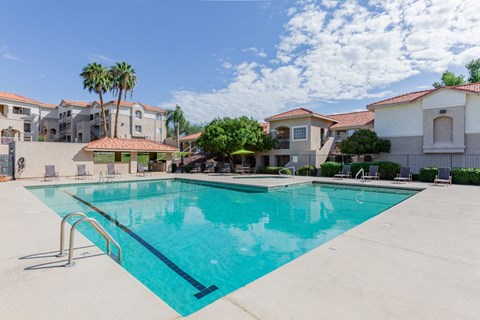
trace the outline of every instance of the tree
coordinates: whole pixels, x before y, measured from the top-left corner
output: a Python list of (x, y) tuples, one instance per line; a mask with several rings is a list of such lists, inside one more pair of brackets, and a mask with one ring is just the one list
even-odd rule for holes
[(192, 124), (188, 121), (186, 121), (184, 131), (185, 134), (188, 135), (200, 132), (203, 132), (205, 125), (201, 124)]
[(245, 116), (238, 118), (217, 118), (211, 121), (205, 128), (201, 136), (196, 143), (205, 151), (209, 152), (220, 153), (228, 157), (233, 166), (233, 157), (231, 153), (241, 149), (245, 149), (253, 151), (262, 151), (271, 149), (274, 143), (270, 136), (263, 133), (263, 128), (258, 122)]
[(100, 63), (92, 62), (83, 68), (82, 72), (80, 75), (83, 79), (83, 87), (90, 92), (95, 92), (99, 97), (100, 105), (102, 116), (103, 136), (106, 136), (107, 132), (106, 117), (103, 100), (103, 94), (110, 90), (112, 82), (111, 80), (111, 76), (107, 68)]
[(358, 156), (368, 154), (389, 153), (391, 148), (391, 142), (387, 139), (380, 139), (375, 132), (367, 129), (361, 129), (356, 131), (349, 137), (341, 142), (339, 146), (341, 152), (345, 154), (356, 155)]
[(469, 72), (469, 75), (468, 82), (472, 83), (479, 82), (480, 82), (480, 57), (469, 62), (466, 66)]
[(117, 102), (115, 122), (114, 133), (114, 137), (118, 139), (118, 123), (120, 106), (122, 95), (126, 98), (128, 91), (132, 96), (133, 90), (136, 84), (137, 80), (135, 73), (135, 71), (132, 66), (125, 62), (117, 62), (114, 66), (110, 67), (109, 71), (111, 76), (112, 81), (112, 85), (111, 90), (114, 95), (118, 93), (118, 98)]
[(431, 85), (436, 88), (439, 88), (445, 86), (453, 86), (465, 84), (465, 76), (461, 74), (462, 75), (455, 75), (454, 73), (447, 70), (447, 71), (443, 72), (441, 80), (441, 82), (435, 82)]
[(175, 133), (176, 144), (178, 149), (180, 149), (180, 144), (179, 139), (181, 127), (185, 126), (186, 121), (184, 117), (183, 112), (180, 106), (176, 105), (177, 106), (173, 109), (168, 110), (166, 114), (167, 118), (166, 122), (167, 126), (172, 125), (173, 125)]

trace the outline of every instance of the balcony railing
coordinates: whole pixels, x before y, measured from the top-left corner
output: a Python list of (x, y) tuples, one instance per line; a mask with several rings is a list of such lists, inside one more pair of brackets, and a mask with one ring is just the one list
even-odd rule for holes
[(1, 136), (0, 139), (0, 144), (6, 145), (14, 141), (18, 141), (18, 138), (16, 137), (11, 137)]
[(276, 139), (276, 143), (275, 144), (274, 149), (289, 149), (290, 147), (290, 143), (289, 139)]

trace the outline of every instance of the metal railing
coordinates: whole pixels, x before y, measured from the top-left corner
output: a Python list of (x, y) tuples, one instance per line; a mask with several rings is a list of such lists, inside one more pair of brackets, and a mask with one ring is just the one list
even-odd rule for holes
[(290, 172), (291, 178), (294, 178), (296, 170), (297, 169), (293, 166), (288, 166), (290, 167), (286, 167), (279, 170), (279, 174), (281, 175), (284, 174), (288, 174), (286, 170), (289, 170)]
[(14, 137), (1, 136), (0, 139), (0, 144), (8, 144), (14, 141), (20, 140), (18, 138)]
[(60, 236), (60, 251), (57, 257), (62, 257), (66, 255), (64, 251), (64, 242), (65, 222), (70, 218), (76, 216), (80, 216), (81, 218), (75, 222), (72, 226), (70, 230), (68, 261), (65, 267), (71, 267), (75, 266), (75, 262), (73, 260), (74, 238), (76, 228), (81, 224), (85, 222), (89, 223), (106, 241), (107, 253), (110, 257), (112, 257), (110, 244), (113, 243), (117, 249), (117, 262), (121, 264), (122, 255), (122, 251), (120, 246), (106, 230), (99, 224), (96, 219), (87, 217), (84, 213), (80, 212), (72, 212), (62, 219), (61, 225)]
[(362, 167), (357, 173), (355, 177), (355, 180), (358, 180), (358, 175), (359, 177), (360, 173), (363, 181), (364, 174), (364, 170)]

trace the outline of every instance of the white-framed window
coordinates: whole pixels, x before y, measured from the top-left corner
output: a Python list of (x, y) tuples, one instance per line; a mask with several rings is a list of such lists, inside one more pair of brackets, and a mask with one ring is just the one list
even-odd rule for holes
[(300, 126), (298, 127), (293, 127), (292, 130), (292, 141), (303, 141), (307, 140), (307, 126)]
[(142, 126), (140, 125), (135, 125), (135, 132), (140, 133), (142, 132)]
[(163, 120), (163, 115), (159, 113), (158, 112), (156, 116), (157, 120)]
[(138, 119), (142, 119), (142, 112), (138, 110), (136, 111), (135, 112), (135, 117)]

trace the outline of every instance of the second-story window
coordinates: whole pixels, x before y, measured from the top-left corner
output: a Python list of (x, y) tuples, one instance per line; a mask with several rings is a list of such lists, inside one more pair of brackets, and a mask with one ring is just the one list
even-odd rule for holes
[(69, 117), (71, 116), (71, 110), (67, 111), (67, 112), (66, 116)]
[(31, 124), (29, 123), (24, 123), (24, 132), (26, 133), (30, 133), (31, 131)]
[(140, 133), (142, 132), (142, 126), (138, 125), (136, 125), (135, 128), (135, 132)]
[(161, 114), (157, 114), (157, 120), (163, 120), (163, 115)]
[(142, 119), (142, 112), (140, 111), (135, 111), (135, 117), (138, 119)]
[(301, 126), (303, 127), (294, 127), (293, 129), (293, 133), (292, 140), (294, 141), (303, 140), (307, 140), (307, 127), (305, 126)]

